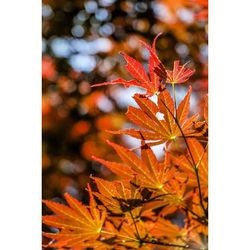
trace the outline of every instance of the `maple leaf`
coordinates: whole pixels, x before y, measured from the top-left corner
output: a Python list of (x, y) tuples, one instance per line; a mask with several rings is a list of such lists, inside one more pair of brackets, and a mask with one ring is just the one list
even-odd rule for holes
[[(109, 82), (105, 82), (97, 84), (92, 85), (91, 87), (97, 87), (107, 85), (121, 84), (125, 86), (125, 87), (136, 86), (145, 89), (147, 95), (151, 96), (158, 92), (160, 88), (160, 83), (159, 78), (155, 72), (154, 73), (154, 68), (158, 65), (158, 61), (155, 61), (155, 58), (150, 55), (149, 60), (149, 77), (148, 75), (142, 64), (135, 59), (123, 52), (120, 52), (120, 53), (126, 61), (127, 63), (125, 66), (128, 72), (134, 79), (128, 81), (121, 78), (116, 79)], [(157, 39), (161, 33), (154, 38), (153, 44), (151, 49), (151, 47), (147, 45), (148, 46), (146, 47), (155, 52), (155, 44)]]
[(180, 62), (179, 60), (175, 60), (174, 63), (173, 70), (163, 69), (162, 64), (158, 65), (155, 69), (156, 74), (167, 83), (176, 84), (184, 83), (185, 82), (194, 74), (195, 70), (196, 69), (189, 69), (184, 67), (188, 64), (187, 63), (181, 66), (180, 67)]
[[(187, 184), (193, 187), (197, 187), (197, 178), (195, 172), (194, 167), (198, 169), (200, 184), (203, 192), (206, 192), (208, 185), (208, 157), (207, 146), (205, 149), (198, 140), (194, 138), (188, 138), (187, 141), (190, 151), (192, 155), (191, 159), (190, 154), (185, 155), (187, 156), (182, 155), (178, 157), (176, 157), (172, 156), (175, 164), (177, 164), (182, 171), (186, 173), (188, 177)], [(194, 161), (194, 163), (193, 164), (192, 159), (192, 157)]]
[(49, 247), (69, 247), (75, 249), (79, 247), (83, 247), (86, 241), (93, 240), (97, 239), (99, 236), (106, 217), (105, 212), (102, 212), (97, 209), (97, 205), (94, 199), (90, 186), (88, 184), (88, 189), (90, 198), (89, 203), (89, 208), (68, 194), (66, 193), (64, 196), (69, 206), (68, 206), (51, 201), (47, 200), (43, 201), (46, 205), (49, 208), (56, 214), (54, 215), (43, 216), (43, 223), (49, 226), (54, 227), (60, 230), (59, 232), (55, 233), (43, 233), (44, 236), (51, 239), (56, 240), (56, 243), (49, 244)]
[[(139, 139), (146, 140), (155, 141), (154, 145), (160, 144), (173, 141), (177, 139), (177, 137), (184, 137), (195, 136), (195, 132), (192, 128), (194, 122), (198, 118), (198, 114), (194, 115), (189, 118), (188, 117), (190, 102), (190, 96), (192, 88), (190, 86), (188, 91), (185, 97), (181, 102), (175, 112), (174, 102), (167, 88), (158, 95), (158, 101), (157, 105), (147, 97), (137, 94), (135, 94), (133, 98), (141, 109), (129, 106), (126, 116), (136, 125), (143, 129), (137, 130), (133, 129), (113, 131), (109, 131), (110, 133), (117, 134), (124, 134), (132, 136)], [(159, 119), (156, 113), (160, 113), (164, 115), (164, 119)]]
[(148, 49), (150, 53), (150, 57), (153, 63), (154, 67), (153, 71), (157, 74), (160, 78), (168, 83), (174, 84), (183, 83), (187, 81), (193, 74), (195, 71), (195, 69), (189, 69), (184, 67), (188, 64), (187, 63), (181, 66), (179, 60), (175, 60), (173, 70), (169, 70), (165, 68), (165, 67), (158, 57), (155, 50), (149, 47), (146, 43), (142, 42), (147, 49)]
[[(141, 159), (135, 153), (130, 150), (112, 142), (108, 141), (108, 144), (113, 147), (123, 162), (124, 170), (126, 167), (126, 173), (131, 176), (135, 176), (139, 179), (140, 185), (146, 188), (153, 189), (157, 189), (167, 192), (164, 190), (164, 186), (167, 181), (171, 176), (172, 173), (169, 170), (168, 165), (158, 162), (155, 155), (150, 147), (142, 141), (141, 154)], [(113, 171), (119, 174), (113, 167), (116, 163), (109, 163), (106, 161), (101, 160), (96, 158), (96, 160), (104, 164), (108, 168)]]
[(155, 68), (151, 69), (157, 74), (159, 78), (167, 83), (176, 84), (183, 83), (187, 81), (194, 73), (196, 69), (189, 69), (184, 67), (188, 64), (187, 63), (181, 66), (179, 60), (175, 60), (174, 63), (173, 70), (169, 70), (165, 68), (165, 67), (158, 57), (155, 50), (142, 41), (140, 42), (147, 48), (150, 53), (150, 57), (152, 62), (151, 65)]
[(174, 61), (174, 66), (172, 71), (168, 70), (166, 70), (166, 76), (167, 74), (166, 81), (168, 83), (175, 84), (179, 83), (183, 83), (189, 80), (190, 76), (192, 76), (195, 71), (194, 69), (188, 69), (184, 67), (188, 64), (187, 63), (181, 66), (178, 64), (180, 64), (179, 60), (175, 60), (177, 61)]

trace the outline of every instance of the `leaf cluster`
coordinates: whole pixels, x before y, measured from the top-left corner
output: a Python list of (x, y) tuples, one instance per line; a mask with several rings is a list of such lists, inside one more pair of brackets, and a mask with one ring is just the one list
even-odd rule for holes
[[(84, 205), (68, 194), (64, 194), (68, 206), (50, 201), (44, 201), (47, 207), (53, 211), (55, 215), (43, 216), (43, 223), (58, 230), (54, 233), (44, 233), (45, 237), (53, 239), (46, 247), (78, 249), (207, 249), (208, 225), (208, 132), (207, 99), (205, 98), (204, 113), (190, 115), (190, 99), (193, 88), (189, 87), (185, 96), (177, 107), (175, 85), (188, 81), (194, 71), (176, 61), (172, 70), (166, 69), (157, 56), (155, 48), (156, 37), (152, 46), (142, 43), (149, 52), (148, 73), (138, 61), (124, 53), (121, 53), (127, 63), (125, 67), (133, 79), (128, 81), (120, 78), (112, 81), (94, 85), (99, 86), (117, 84), (122, 84), (126, 87), (135, 86), (145, 89), (145, 94), (135, 94), (133, 97), (139, 107), (129, 106), (126, 114), (128, 118), (138, 129), (133, 129), (114, 131), (108, 131), (114, 134), (124, 134), (140, 139), (140, 155), (133, 150), (110, 141), (106, 141), (120, 158), (120, 162), (113, 162), (93, 156), (94, 160), (104, 166), (117, 176), (117, 180), (109, 181), (96, 177), (92, 177), (95, 192), (88, 185), (89, 199), (89, 205)], [(152, 147), (159, 144), (165, 144), (164, 159), (157, 159)], [(171, 92), (167, 89), (168, 84), (173, 87)], [(154, 102), (152, 96), (156, 97)]]

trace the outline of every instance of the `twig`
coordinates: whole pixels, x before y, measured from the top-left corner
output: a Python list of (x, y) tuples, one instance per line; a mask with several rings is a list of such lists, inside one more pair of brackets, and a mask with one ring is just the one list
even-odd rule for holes
[(189, 146), (187, 140), (179, 123), (177, 117), (174, 116), (170, 110), (161, 99), (160, 100), (162, 103), (166, 108), (171, 115), (175, 121), (181, 133), (185, 143), (187, 147), (187, 149), (189, 153), (193, 163), (193, 166), (195, 173), (197, 181), (199, 193), (199, 197), (201, 206), (207, 218), (208, 218), (208, 214), (206, 209), (205, 208), (202, 200), (201, 189), (200, 181), (198, 171), (198, 167), (197, 169), (196, 164), (195, 162)]

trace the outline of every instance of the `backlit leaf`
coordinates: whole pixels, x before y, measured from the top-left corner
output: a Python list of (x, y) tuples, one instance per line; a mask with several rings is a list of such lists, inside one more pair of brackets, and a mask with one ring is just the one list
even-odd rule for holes
[[(158, 95), (158, 100), (157, 105), (147, 97), (138, 95), (136, 95), (133, 97), (141, 109), (129, 106), (128, 110), (126, 114), (130, 121), (144, 130), (135, 130), (135, 129), (115, 131), (111, 133), (122, 134), (126, 134), (142, 140), (152, 140), (157, 141), (154, 145), (158, 144), (167, 143), (175, 140), (179, 137), (183, 137), (183, 133), (185, 137), (196, 136), (195, 132), (192, 128), (194, 123), (198, 118), (198, 114), (191, 116), (193, 117), (188, 118), (190, 102), (191, 86), (186, 95), (179, 105), (176, 112), (178, 114), (175, 118), (174, 102), (168, 90), (166, 89)], [(159, 119), (157, 115), (159, 113), (163, 114), (164, 119)]]
[[(160, 90), (161, 84), (159, 78), (155, 72), (154, 73), (154, 68), (160, 63), (159, 59), (156, 60), (155, 56), (150, 54), (149, 61), (149, 77), (148, 75), (142, 64), (135, 59), (123, 52), (120, 53), (126, 61), (128, 63), (124, 66), (127, 70), (127, 71), (134, 79), (127, 81), (121, 78), (116, 79), (109, 82), (100, 83), (92, 85), (92, 87), (97, 87), (101, 86), (117, 84), (121, 84), (125, 86), (126, 87), (135, 86), (140, 87), (146, 90), (146, 94), (150, 96), (154, 95), (156, 93)], [(155, 37), (152, 48), (143, 42), (141, 41), (144, 46), (149, 50), (151, 50), (155, 53), (155, 46), (156, 40), (160, 34), (159, 35)]]
[(87, 207), (71, 196), (66, 193), (65, 198), (69, 206), (46, 200), (44, 201), (45, 205), (53, 211), (56, 215), (43, 216), (43, 223), (50, 226), (54, 227), (60, 230), (59, 232), (55, 233), (44, 233), (44, 237), (45, 236), (52, 239), (58, 241), (52, 245), (68, 247), (75, 247), (83, 246), (83, 242), (85, 241), (97, 239), (99, 236), (106, 217), (105, 212), (102, 212), (97, 209), (97, 205), (92, 194), (90, 186), (88, 186), (89, 196), (90, 196), (89, 207)]

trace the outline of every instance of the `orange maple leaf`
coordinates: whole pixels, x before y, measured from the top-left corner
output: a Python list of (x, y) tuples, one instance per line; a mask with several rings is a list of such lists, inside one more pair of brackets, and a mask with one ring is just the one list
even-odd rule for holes
[[(157, 105), (147, 97), (137, 94), (133, 97), (137, 104), (138, 104), (141, 109), (129, 106), (128, 110), (126, 114), (129, 119), (136, 125), (143, 129), (137, 130), (133, 129), (113, 131), (109, 131), (110, 133), (117, 134), (124, 134), (132, 136), (139, 139), (145, 140), (156, 141), (149, 145), (154, 145), (161, 144), (166, 142), (168, 143), (174, 141), (179, 137), (184, 137), (195, 136), (195, 132), (192, 128), (194, 122), (198, 117), (197, 113), (189, 118), (188, 117), (190, 102), (191, 87), (190, 86), (185, 98), (181, 101), (175, 113), (174, 102), (167, 88), (158, 95), (158, 101)], [(164, 115), (164, 119), (160, 119), (157, 117), (157, 113), (160, 113)]]
[(55, 241), (48, 245), (50, 247), (68, 247), (76, 249), (76, 248), (84, 246), (85, 242), (90, 240), (94, 240), (98, 238), (102, 229), (106, 216), (105, 212), (102, 212), (97, 209), (97, 205), (94, 199), (90, 186), (88, 184), (89, 197), (90, 195), (89, 207), (84, 205), (74, 198), (67, 193), (64, 195), (67, 202), (70, 205), (68, 206), (47, 200), (43, 201), (46, 205), (49, 208), (56, 214), (54, 215), (43, 216), (43, 223), (49, 226), (59, 229), (60, 231), (56, 233), (43, 233), (44, 236), (51, 239)]
[[(120, 166), (122, 166), (122, 170), (126, 172), (126, 177), (129, 175), (131, 180), (135, 175), (139, 180), (139, 184), (146, 188), (164, 190), (164, 186), (167, 181), (171, 176), (171, 172), (166, 164), (158, 162), (155, 155), (149, 146), (142, 141), (141, 154), (141, 159), (135, 153), (130, 150), (112, 142), (108, 141), (108, 144), (113, 147), (123, 162)], [(119, 173), (116, 169), (118, 163), (110, 162), (94, 157), (95, 160), (101, 163), (113, 172), (119, 175)], [(124, 174), (121, 175), (123, 178)]]

